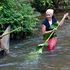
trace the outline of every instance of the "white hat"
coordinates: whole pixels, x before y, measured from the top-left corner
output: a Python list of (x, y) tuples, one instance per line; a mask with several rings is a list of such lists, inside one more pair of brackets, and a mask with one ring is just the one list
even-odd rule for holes
[(54, 10), (52, 9), (47, 9), (46, 12), (46, 14), (51, 14), (49, 15), (53, 16)]

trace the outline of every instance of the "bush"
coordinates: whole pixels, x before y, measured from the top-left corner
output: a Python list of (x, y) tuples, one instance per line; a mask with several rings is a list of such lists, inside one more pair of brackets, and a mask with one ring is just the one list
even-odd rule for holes
[[(35, 10), (35, 9), (31, 7), (31, 4), (25, 1), (21, 0), (3, 0), (2, 2), (1, 0), (0, 9), (0, 33), (4, 31), (8, 25), (11, 25), (12, 29), (12, 30), (18, 27), (22, 27), (22, 29), (23, 27), (22, 32), (28, 33), (26, 32), (32, 32), (32, 31), (34, 28), (38, 20), (38, 18), (37, 18), (39, 15), (39, 13), (33, 10)], [(18, 30), (14, 33), (20, 33), (21, 31), (22, 30)]]
[(53, 3), (52, 5), (53, 1), (51, 0), (33, 0), (33, 5), (39, 12), (43, 12), (48, 8), (52, 8), (53, 7)]

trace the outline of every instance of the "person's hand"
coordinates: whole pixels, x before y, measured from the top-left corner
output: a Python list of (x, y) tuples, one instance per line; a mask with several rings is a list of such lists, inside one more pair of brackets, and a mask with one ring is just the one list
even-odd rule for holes
[(69, 14), (70, 13), (66, 13), (65, 15), (64, 13), (64, 18), (66, 18)]

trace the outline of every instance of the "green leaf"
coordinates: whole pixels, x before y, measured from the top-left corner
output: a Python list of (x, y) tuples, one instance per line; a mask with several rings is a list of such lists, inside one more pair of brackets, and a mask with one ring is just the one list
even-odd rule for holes
[(58, 25), (58, 23), (54, 23), (51, 25), (51, 29), (53, 29), (57, 27)]

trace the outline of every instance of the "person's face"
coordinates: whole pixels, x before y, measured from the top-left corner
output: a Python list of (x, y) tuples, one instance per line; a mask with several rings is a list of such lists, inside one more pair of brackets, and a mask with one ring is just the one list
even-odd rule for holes
[(52, 18), (52, 15), (50, 14), (46, 14), (46, 18), (49, 20), (53, 19)]
[(46, 14), (47, 19), (48, 18), (52, 18), (52, 15), (49, 13), (50, 14)]

